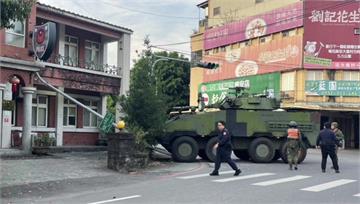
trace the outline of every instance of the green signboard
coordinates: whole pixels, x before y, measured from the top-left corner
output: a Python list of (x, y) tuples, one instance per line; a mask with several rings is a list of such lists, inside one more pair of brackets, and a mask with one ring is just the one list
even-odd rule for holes
[(318, 80), (308, 80), (310, 81), (306, 81), (305, 88), (307, 96), (308, 95), (329, 96), (360, 96), (360, 81), (338, 81)]
[(115, 123), (115, 117), (112, 113), (108, 112), (107, 112), (105, 116), (102, 120), (98, 126), (98, 127), (102, 133), (108, 133), (112, 132), (113, 126), (114, 121)]
[(280, 73), (272, 73), (270, 74), (256, 75), (237, 78), (235, 79), (218, 81), (214, 82), (203, 83), (199, 85), (199, 93), (201, 93), (205, 101), (205, 105), (213, 104), (218, 102), (225, 98), (225, 96), (230, 92), (229, 88), (238, 87), (243, 87), (247, 88), (247, 92), (251, 94), (262, 94), (266, 92), (268, 93), (270, 97), (276, 98), (280, 98)]
[(331, 66), (332, 62), (332, 60), (330, 59), (322, 58), (311, 56), (304, 56), (304, 61), (306, 64), (310, 64), (319, 65), (327, 67)]

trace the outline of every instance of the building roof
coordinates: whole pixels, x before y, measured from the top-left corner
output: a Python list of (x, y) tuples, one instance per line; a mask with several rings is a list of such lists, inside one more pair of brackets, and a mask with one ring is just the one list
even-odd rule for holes
[(208, 7), (208, 0), (207, 0), (203, 2), (198, 4), (197, 7), (203, 8), (203, 9), (207, 7)]
[(37, 2), (37, 3), (36, 7), (41, 9), (47, 11), (72, 18), (89, 23), (104, 27), (114, 30), (126, 33), (132, 34), (133, 32), (134, 31), (128, 28), (112, 24), (107, 22), (92, 18), (82, 15), (69, 11), (58, 8), (52, 6)]

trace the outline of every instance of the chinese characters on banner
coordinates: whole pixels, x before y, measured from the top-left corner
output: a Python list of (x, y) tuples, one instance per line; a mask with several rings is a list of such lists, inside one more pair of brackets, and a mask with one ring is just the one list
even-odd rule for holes
[(306, 93), (307, 95), (328, 96), (360, 96), (360, 81), (337, 81), (317, 80), (308, 80), (310, 81), (306, 81), (305, 87)]
[(305, 7), (304, 30), (304, 68), (320, 68), (343, 69), (351, 69), (360, 70), (360, 34), (355, 34), (355, 30), (360, 28), (360, 1), (348, 1), (342, 0), (332, 1), (326, 0), (322, 1), (314, 0), (305, 0)]
[(266, 94), (270, 97), (280, 98), (280, 73), (276, 72), (276, 73), (267, 74), (251, 76), (237, 78), (237, 79), (219, 81), (207, 83), (200, 84), (199, 89), (199, 93), (201, 93), (204, 99), (206, 105), (214, 104), (221, 101), (230, 93), (235, 93), (235, 91), (228, 88), (241, 87), (245, 87), (247, 93), (254, 94)]
[(206, 62), (211, 62), (219, 64), (219, 69), (205, 70), (203, 80), (204, 82), (208, 82), (241, 77), (287, 70), (301, 67), (302, 57), (301, 45), (302, 45), (302, 35), (294, 35), (296, 36), (291, 36), (281, 39), (277, 39), (255, 46), (244, 47), (230, 50), (210, 55), (205, 55), (202, 59)]

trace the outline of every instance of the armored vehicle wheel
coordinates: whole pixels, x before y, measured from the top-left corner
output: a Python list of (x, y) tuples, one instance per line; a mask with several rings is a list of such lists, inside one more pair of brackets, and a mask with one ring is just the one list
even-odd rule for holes
[(276, 161), (281, 157), (280, 150), (276, 150), (275, 153), (274, 157), (273, 157), (272, 161)]
[[(282, 159), (284, 163), (288, 163), (287, 156), (287, 147), (288, 143), (286, 142), (282, 145), (281, 150), (281, 159)], [(305, 160), (307, 153), (307, 149), (303, 148), (300, 148), (299, 156), (298, 158), (298, 162), (299, 164), (303, 162)]]
[(271, 162), (274, 157), (275, 153), (274, 145), (273, 143), (270, 139), (264, 138), (260, 137), (262, 138), (258, 138), (251, 142), (251, 143), (249, 147), (249, 154), (251, 158), (251, 160), (257, 163), (264, 163)]
[(206, 150), (205, 148), (206, 154), (207, 156), (210, 161), (215, 161), (216, 157), (216, 149), (213, 148), (214, 146), (217, 142), (217, 138), (215, 137), (214, 137), (209, 140), (208, 141), (206, 145)]
[(249, 161), (249, 154), (247, 150), (235, 150), (233, 151), (234, 153), (239, 159), (247, 161), (248, 159)]
[(195, 161), (199, 151), (199, 148), (197, 142), (192, 138), (187, 136), (183, 136), (178, 138), (172, 143), (172, 156), (175, 161), (184, 162), (190, 162)]
[(205, 149), (200, 149), (198, 153), (198, 157), (199, 155), (202, 159), (207, 160), (208, 160), (208, 158), (206, 154)]

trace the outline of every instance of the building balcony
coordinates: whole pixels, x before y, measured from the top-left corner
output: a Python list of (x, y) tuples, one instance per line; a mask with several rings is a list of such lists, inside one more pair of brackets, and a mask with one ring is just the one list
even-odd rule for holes
[(46, 65), (47, 66), (66, 69), (71, 70), (96, 74), (101, 74), (111, 76), (115, 76), (120, 77), (122, 76), (120, 67), (113, 65), (97, 63), (93, 61), (81, 61), (77, 58), (73, 57), (73, 58), (57, 54), (52, 57), (45, 63)]

